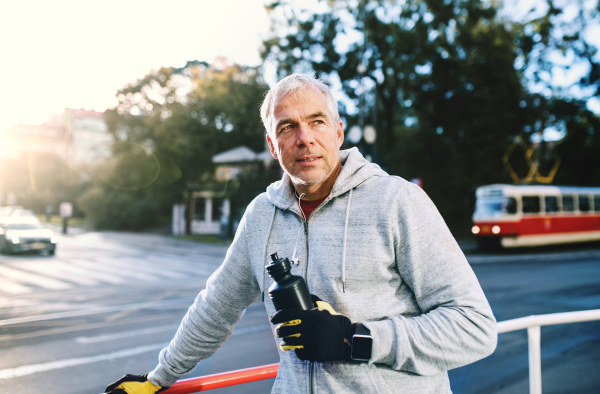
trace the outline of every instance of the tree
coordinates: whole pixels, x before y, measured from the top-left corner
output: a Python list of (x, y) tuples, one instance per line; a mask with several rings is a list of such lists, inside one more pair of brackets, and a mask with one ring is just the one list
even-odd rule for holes
[[(264, 131), (258, 111), (264, 92), (269, 88), (263, 81), (258, 69), (228, 63), (225, 59), (218, 59), (213, 65), (203, 62), (188, 62), (184, 68), (162, 68), (127, 86), (117, 92), (119, 103), (116, 108), (107, 110), (104, 115), (110, 131), (115, 137), (112, 159), (96, 172), (94, 176), (96, 187), (81, 199), (88, 213), (93, 214), (94, 210), (117, 211), (111, 215), (128, 215), (127, 209), (134, 204), (145, 205), (147, 209), (138, 210), (140, 221), (134, 218), (121, 224), (119, 220), (102, 221), (102, 226), (115, 226), (125, 228), (142, 227), (156, 223), (160, 215), (168, 216), (173, 203), (183, 200), (183, 192), (188, 184), (194, 182), (207, 182), (213, 178), (214, 166), (211, 160), (213, 155), (243, 144), (258, 152), (264, 149)], [(144, 216), (150, 220), (140, 220)], [(108, 215), (95, 215), (99, 218)]]
[(550, 7), (545, 16), (526, 23), (509, 21), (499, 15), (493, 3), (476, 0), (411, 0), (401, 3), (387, 0), (359, 1), (321, 1), (317, 10), (300, 10), (284, 3), (273, 4), (270, 8), (273, 25), (271, 35), (264, 43), (263, 59), (276, 62), (279, 77), (291, 72), (314, 70), (323, 78), (334, 83), (339, 79), (344, 97), (342, 111), (348, 125), (361, 123), (361, 114), (352, 108), (364, 107), (363, 119), (376, 119), (378, 161), (387, 171), (407, 178), (418, 177), (456, 235), (467, 232), (476, 187), (485, 184), (510, 181), (500, 159), (515, 136), (528, 140), (559, 119), (550, 113), (551, 96), (528, 89), (528, 74), (540, 72), (542, 52), (537, 43), (559, 46), (568, 43), (568, 39), (549, 40), (557, 34), (552, 28), (557, 9)]

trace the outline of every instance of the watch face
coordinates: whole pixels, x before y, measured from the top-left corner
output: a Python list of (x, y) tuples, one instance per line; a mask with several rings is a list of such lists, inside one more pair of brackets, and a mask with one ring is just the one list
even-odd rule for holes
[(370, 360), (371, 356), (372, 348), (372, 338), (369, 336), (364, 336), (354, 335), (351, 352), (351, 358), (354, 360), (362, 360), (366, 361)]

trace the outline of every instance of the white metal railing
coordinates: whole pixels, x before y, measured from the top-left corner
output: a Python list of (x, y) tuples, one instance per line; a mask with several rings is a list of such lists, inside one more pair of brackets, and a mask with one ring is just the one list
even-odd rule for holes
[(540, 344), (541, 334), (540, 327), (542, 326), (600, 320), (600, 309), (591, 310), (530, 316), (499, 322), (497, 325), (498, 334), (510, 332), (527, 328), (528, 340), (529, 370), (529, 380), (530, 394), (542, 394), (541, 365), (541, 357)]

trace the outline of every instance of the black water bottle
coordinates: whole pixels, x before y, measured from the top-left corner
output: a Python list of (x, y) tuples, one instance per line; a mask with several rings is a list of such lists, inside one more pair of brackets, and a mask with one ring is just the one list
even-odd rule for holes
[(266, 267), (270, 277), (274, 278), (275, 282), (268, 288), (269, 296), (272, 300), (276, 310), (291, 309), (299, 309), (308, 310), (313, 308), (312, 300), (306, 284), (302, 277), (290, 274), (291, 266), (289, 258), (278, 258), (277, 253), (270, 254), (272, 263)]

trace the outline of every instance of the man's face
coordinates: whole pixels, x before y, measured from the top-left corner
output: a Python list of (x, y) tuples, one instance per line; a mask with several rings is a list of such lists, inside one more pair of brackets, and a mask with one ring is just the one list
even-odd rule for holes
[(274, 129), (275, 141), (268, 134), (267, 139), (272, 154), (280, 163), (282, 167), (290, 176), (295, 185), (318, 186), (329, 177), (340, 160), (340, 150), (344, 137), (342, 121), (335, 122), (334, 117), (329, 108), (325, 96), (319, 91), (311, 88), (307, 88), (293, 96), (288, 94), (275, 103), (274, 116)]

